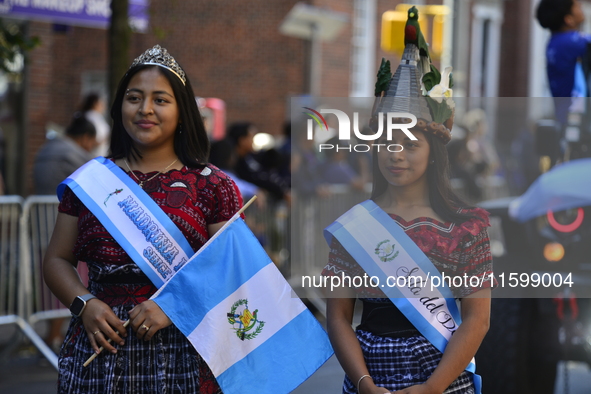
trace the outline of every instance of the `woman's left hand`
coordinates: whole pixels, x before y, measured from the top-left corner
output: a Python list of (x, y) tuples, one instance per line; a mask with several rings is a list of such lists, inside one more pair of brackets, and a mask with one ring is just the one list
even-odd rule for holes
[(168, 317), (155, 302), (151, 300), (148, 300), (136, 306), (129, 312), (130, 324), (137, 337), (146, 341), (148, 341), (154, 336), (156, 332), (163, 328), (170, 326), (172, 322)]

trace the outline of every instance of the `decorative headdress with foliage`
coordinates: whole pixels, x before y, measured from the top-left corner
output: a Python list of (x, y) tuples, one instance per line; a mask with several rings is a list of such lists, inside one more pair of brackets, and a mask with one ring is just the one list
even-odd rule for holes
[(374, 106), (374, 115), (380, 112), (404, 112), (414, 114), (417, 118), (417, 124), (415, 128), (425, 132), (431, 132), (442, 140), (445, 145), (451, 140), (451, 130), (453, 122), (455, 104), (451, 98), (453, 85), (452, 68), (447, 66), (442, 75), (431, 62), (427, 44), (421, 32), (418, 20), (418, 10), (414, 6), (408, 10), (408, 18), (405, 28), (405, 47), (401, 62), (393, 76), (390, 70), (390, 62), (383, 59), (378, 73), (375, 91), (376, 99)]

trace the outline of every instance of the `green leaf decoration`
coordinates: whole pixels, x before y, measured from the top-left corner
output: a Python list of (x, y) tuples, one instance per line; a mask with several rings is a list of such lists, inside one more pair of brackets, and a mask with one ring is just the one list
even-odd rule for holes
[(391, 70), (390, 61), (386, 61), (385, 58), (382, 58), (381, 64), (377, 74), (377, 80), (375, 86), (375, 97), (379, 96), (381, 92), (385, 91), (388, 87), (392, 76)]
[(431, 113), (433, 118), (433, 121), (437, 123), (442, 124), (449, 119), (452, 115), (452, 109), (448, 105), (445, 98), (443, 98), (441, 104), (434, 99), (430, 97), (425, 97), (430, 108)]
[(6, 22), (0, 19), (0, 71), (9, 74), (14, 72), (8, 64), (13, 63), (19, 54), (25, 56), (25, 61), (27, 52), (33, 49), (41, 44), (41, 40), (37, 36), (29, 37), (25, 34), (17, 24), (10, 22)]
[(430, 72), (427, 73), (423, 75), (422, 81), (424, 85), (427, 92), (431, 90), (434, 86), (440, 83), (441, 79), (441, 75), (438, 69), (432, 64), (430, 66)]
[(453, 73), (450, 73), (449, 76), (449, 89), (452, 89), (454, 84), (453, 81)]
[[(264, 326), (265, 322), (261, 321), (259, 321), (259, 325), (255, 330), (254, 332), (247, 334), (244, 335), (244, 339), (248, 340), (253, 339), (261, 332)], [(240, 334), (239, 337), (240, 339)]]

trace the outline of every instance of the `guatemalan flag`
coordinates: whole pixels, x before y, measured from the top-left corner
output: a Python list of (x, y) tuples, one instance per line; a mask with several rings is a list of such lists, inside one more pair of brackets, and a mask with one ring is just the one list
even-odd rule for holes
[(318, 369), (333, 353), (327, 334), (315, 318), (298, 297), (292, 294), (291, 288), (242, 219), (236, 215), (206, 243), (152, 298), (190, 341), (209, 366), (225, 394), (242, 394), (253, 389), (258, 393), (287, 393), (293, 390)]

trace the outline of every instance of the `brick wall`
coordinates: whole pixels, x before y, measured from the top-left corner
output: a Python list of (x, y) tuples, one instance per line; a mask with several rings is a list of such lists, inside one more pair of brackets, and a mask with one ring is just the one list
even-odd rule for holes
[[(146, 34), (133, 34), (129, 62), (146, 49), (158, 43), (167, 49), (183, 65), (197, 96), (222, 98), (227, 104), (227, 122), (250, 121), (256, 124), (260, 131), (279, 134), (287, 113), (286, 104), (290, 95), (306, 94), (305, 67), (307, 47), (304, 40), (281, 35), (278, 29), (281, 21), (297, 1), (291, 0), (237, 2), (226, 0), (211, 2), (190, 2), (178, 0), (151, 0), (151, 31)], [(26, 104), (29, 116), (26, 122), (26, 168), (24, 194), (32, 193), (32, 164), (37, 151), (44, 141), (46, 122), (51, 121), (66, 127), (80, 102), (83, 72), (93, 71), (104, 72), (107, 66), (107, 30), (71, 27), (66, 32), (54, 32), (51, 23), (31, 22), (30, 33), (41, 37), (43, 44), (32, 52), (28, 72), (28, 96)]]
[[(307, 82), (309, 46), (306, 40), (285, 36), (279, 33), (279, 25), (298, 0), (288, 0), (236, 2), (231, 0), (200, 2), (176, 0), (152, 0), (150, 11), (150, 31), (146, 34), (133, 34), (129, 62), (146, 49), (158, 43), (169, 50), (186, 71), (197, 96), (222, 98), (227, 104), (227, 122), (248, 121), (255, 123), (261, 131), (279, 135), (286, 118), (289, 96), (309, 93)], [(26, 105), (29, 115), (26, 121), (27, 144), (25, 193), (33, 192), (31, 170), (34, 156), (44, 140), (46, 122), (51, 121), (63, 126), (68, 124), (82, 97), (82, 74), (86, 72), (107, 72), (107, 30), (71, 27), (64, 32), (54, 31), (51, 23), (31, 22), (31, 33), (42, 37), (43, 45), (32, 52), (28, 75), (28, 92)], [(321, 95), (327, 97), (348, 97), (350, 90), (350, 54), (352, 27), (350, 22), (333, 42), (322, 44)], [(376, 68), (382, 57), (391, 60), (393, 72), (399, 63), (399, 55), (384, 52), (380, 48), (381, 17), (384, 12), (394, 8), (400, 1), (376, 0)], [(312, 5), (346, 13), (352, 22), (354, 0), (310, 0)], [(430, 0), (429, 3), (440, 3), (440, 0)]]
[(52, 101), (54, 100), (52, 83), (53, 79), (54, 59), (53, 37), (51, 24), (32, 22), (29, 27), (30, 36), (38, 36), (42, 38), (42, 45), (36, 48), (30, 55), (26, 76), (24, 116), (25, 117), (24, 130), (26, 137), (23, 141), (23, 158), (17, 166), (24, 171), (17, 176), (21, 180), (16, 183), (17, 189), (24, 190), (28, 193), (32, 192), (32, 167), (35, 154), (45, 140), (45, 125), (51, 118)]

